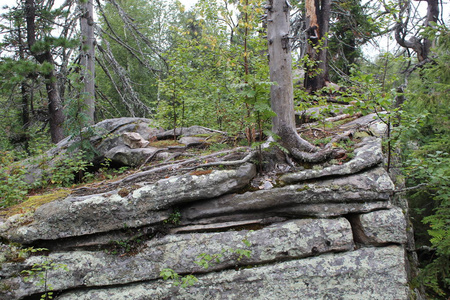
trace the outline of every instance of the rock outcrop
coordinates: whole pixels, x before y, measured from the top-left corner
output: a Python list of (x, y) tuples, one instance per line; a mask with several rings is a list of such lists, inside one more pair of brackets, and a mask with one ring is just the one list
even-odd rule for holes
[[(0, 299), (31, 299), (51, 289), (56, 299), (106, 299), (401, 299), (409, 299), (411, 294), (406, 267), (407, 224), (402, 210), (391, 204), (395, 186), (382, 166), (381, 139), (368, 136), (357, 145), (352, 159), (346, 163), (285, 174), (263, 184), (261, 189), (253, 190), (251, 183), (257, 175), (255, 166), (250, 162), (228, 169), (191, 171), (154, 181), (143, 175), (134, 174), (98, 194), (73, 195), (43, 205), (34, 212), (0, 221), (1, 240), (49, 249), (26, 258), (9, 254), (9, 261), (3, 263), (0, 272)], [(32, 270), (34, 266), (50, 266), (45, 275), (45, 285), (40, 284), (39, 270), (26, 277), (21, 272)], [(164, 274), (172, 274), (173, 279), (163, 280)], [(141, 139), (137, 136), (131, 139), (139, 143)]]

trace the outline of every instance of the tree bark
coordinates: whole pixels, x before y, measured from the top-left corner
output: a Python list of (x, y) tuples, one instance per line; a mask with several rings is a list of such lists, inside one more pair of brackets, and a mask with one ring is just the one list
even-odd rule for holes
[(271, 87), (271, 106), (276, 115), (273, 119), (273, 131), (279, 135), (279, 130), (282, 126), (286, 126), (290, 128), (295, 128), (295, 119), (293, 99), (293, 95), (292, 74), (291, 70), (292, 62), (289, 39), (289, 20), (290, 22), (289, 8), (285, 0), (269, 0), (269, 6), (271, 7), (268, 11), (268, 47), (269, 57), (270, 79), (274, 83)]
[(270, 80), (275, 83), (271, 87), (271, 106), (276, 115), (272, 120), (273, 126), (273, 132), (281, 138), (280, 142), (291, 154), (295, 159), (310, 162), (318, 162), (342, 154), (335, 149), (327, 149), (321, 150), (300, 137), (296, 131), (293, 98), (292, 66), (290, 46), (289, 28), (290, 24), (290, 3), (286, 0), (269, 0), (267, 5), (268, 37)]
[(312, 92), (320, 89), (325, 86), (325, 82), (329, 80), (328, 69), (328, 61), (327, 54), (328, 39), (326, 36), (329, 30), (329, 23), (331, 12), (331, 0), (306, 0), (305, 5), (306, 11), (307, 45), (307, 55), (311, 61), (316, 62), (312, 66), (310, 65), (306, 66), (305, 79), (305, 87), (307, 91)]
[(95, 105), (95, 45), (93, 11), (93, 0), (88, 0), (86, 1), (80, 1), (80, 7), (81, 13), (80, 26), (82, 38), (82, 47), (81, 51), (80, 64), (82, 67), (82, 76), (84, 85), (83, 90), (84, 105), (83, 112), (89, 124), (92, 125), (96, 122), (94, 121)]
[(30, 52), (37, 61), (41, 64), (47, 63), (52, 66), (52, 69), (44, 74), (46, 88), (48, 96), (48, 105), (51, 139), (53, 143), (57, 143), (64, 138), (63, 127), (62, 127), (65, 117), (63, 113), (63, 109), (57, 83), (56, 73), (54, 69), (55, 62), (50, 51), (47, 47), (42, 47), (46, 50), (38, 50), (34, 49), (36, 42), (36, 6), (34, 0), (26, 0), (25, 3), (26, 20), (27, 30), (27, 41)]
[[(395, 38), (397, 43), (404, 48), (408, 48), (412, 49), (416, 52), (419, 63), (426, 61), (428, 58), (430, 50), (432, 46), (432, 42), (427, 38), (420, 39), (414, 36), (406, 40), (406, 37), (408, 33), (407, 28), (408, 24), (403, 22), (402, 18), (402, 14), (407, 11), (407, 7), (408, 3), (400, 8), (400, 15), (398, 19), (395, 28)], [(426, 27), (431, 26), (431, 22), (437, 22), (439, 15), (439, 0), (417, 0), (420, 1), (426, 1), (428, 5), (427, 8), (427, 14), (425, 22), (423, 25)], [(409, 19), (408, 15), (406, 18)]]

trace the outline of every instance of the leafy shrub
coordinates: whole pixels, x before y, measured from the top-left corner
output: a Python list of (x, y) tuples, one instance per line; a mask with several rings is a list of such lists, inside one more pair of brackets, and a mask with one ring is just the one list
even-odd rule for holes
[(26, 195), (28, 192), (29, 185), (24, 180), (26, 172), (24, 166), (14, 163), (14, 158), (11, 152), (0, 152), (0, 179), (0, 207), (7, 207), (15, 204), (19, 202), (24, 200)]

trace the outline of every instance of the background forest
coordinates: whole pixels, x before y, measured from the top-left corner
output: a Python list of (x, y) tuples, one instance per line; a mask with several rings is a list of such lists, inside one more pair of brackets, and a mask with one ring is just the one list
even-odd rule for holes
[[(22, 180), (23, 172), (14, 162), (38, 155), (68, 135), (80, 135), (83, 143), (92, 133), (89, 126), (105, 119), (121, 117), (143, 117), (152, 119), (165, 129), (198, 125), (228, 132), (230, 136), (244, 135), (248, 144), (256, 142), (256, 137), (271, 129), (270, 86), (266, 30), (267, 20), (264, 0), (200, 0), (188, 10), (178, 1), (154, 0), (68, 0), (59, 2), (51, 0), (22, 0), (4, 7), (1, 18), (0, 87), (0, 189), (0, 206), (5, 207), (24, 200), (31, 190), (48, 186), (71, 184), (73, 173), (86, 167), (91, 146), (81, 143), (84, 153), (66, 160), (66, 173), (35, 186), (29, 186)], [(348, 110), (366, 113), (386, 111), (382, 118), (391, 128), (386, 145), (392, 153), (393, 163), (400, 171), (397, 180), (406, 184), (404, 191), (408, 198), (416, 234), (416, 248), (421, 260), (422, 272), (416, 283), (425, 285), (430, 298), (447, 299), (450, 295), (450, 100), (450, 32), (448, 26), (448, 13), (442, 0), (415, 1), (407, 0), (380, 1), (340, 0), (302, 1), (292, 0), (291, 5), (291, 33), (286, 39), (290, 44), (293, 59), (294, 103), (297, 111), (334, 102), (353, 103)]]

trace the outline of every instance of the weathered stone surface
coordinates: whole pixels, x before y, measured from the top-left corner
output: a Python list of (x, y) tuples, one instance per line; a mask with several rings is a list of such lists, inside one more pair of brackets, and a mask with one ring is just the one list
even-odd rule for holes
[(209, 174), (197, 176), (188, 174), (160, 180), (154, 184), (147, 185), (134, 191), (123, 197), (116, 191), (101, 194), (85, 196), (70, 196), (64, 199), (51, 202), (43, 205), (37, 209), (34, 215), (34, 221), (30, 224), (11, 229), (5, 223), (0, 229), (0, 236), (15, 241), (28, 244), (34, 241), (64, 238), (120, 229), (125, 226), (132, 227), (137, 227), (157, 223), (167, 218), (169, 213), (167, 210), (172, 206), (186, 202), (217, 197), (227, 193), (234, 192), (246, 186), (256, 173), (255, 165), (246, 164), (234, 170), (213, 171)]
[(377, 202), (357, 203), (331, 203), (295, 205), (295, 206), (276, 209), (272, 211), (278, 215), (289, 216), (305, 216), (328, 217), (332, 217), (345, 215), (349, 214), (370, 212), (376, 210), (392, 207), (390, 202), (384, 201), (375, 201)]
[[(386, 114), (386, 112), (379, 112), (377, 113), (372, 113), (356, 119), (350, 122), (344, 124), (340, 126), (341, 129), (358, 128), (363, 128), (363, 127), (367, 128), (371, 128), (372, 125), (380, 122), (379, 120), (379, 116), (382, 116)], [(378, 132), (372, 132), (377, 135)], [(381, 125), (377, 125), (377, 127), (379, 126)]]
[(302, 172), (284, 174), (284, 175), (280, 177), (280, 180), (286, 183), (294, 183), (314, 178), (318, 178), (327, 176), (338, 175), (340, 176), (345, 175), (353, 174), (358, 172), (375, 166), (379, 164), (383, 161), (383, 156), (381, 144), (381, 139), (370, 137), (361, 142), (354, 151), (355, 157), (349, 161), (341, 165), (335, 165), (318, 170), (313, 170), (315, 169), (300, 171)]
[(283, 262), (272, 265), (244, 269), (237, 271), (231, 270), (198, 276), (199, 281), (196, 285), (182, 289), (162, 280), (150, 282), (139, 283), (122, 287), (91, 289), (68, 292), (62, 295), (57, 299), (66, 300), (86, 300), (97, 299), (101, 300), (144, 299), (288, 299), (384, 299), (389, 300), (396, 299), (407, 300), (408, 296), (407, 278), (404, 266), (404, 249), (400, 245), (380, 248), (364, 248), (356, 251), (334, 254), (327, 254), (305, 259)]
[(379, 245), (389, 243), (395, 243), (404, 244), (407, 242), (406, 229), (406, 220), (400, 208), (394, 208), (387, 210), (381, 210), (359, 215), (359, 220), (353, 225), (355, 232), (355, 238), (359, 243)]
[(377, 210), (392, 208), (392, 204), (388, 201), (375, 201), (377, 202), (357, 203), (332, 203), (310, 204), (303, 204), (293, 205), (286, 207), (268, 209), (261, 211), (242, 213), (233, 213), (211, 217), (189, 220), (190, 215), (185, 216), (184, 210), (182, 210), (182, 225), (195, 224), (202, 224), (202, 226), (210, 225), (211, 226), (218, 223), (235, 222), (245, 222), (242, 220), (253, 220), (253, 223), (265, 224), (274, 218), (279, 219), (306, 217), (333, 217), (351, 214), (365, 213)]
[(219, 198), (208, 200), (193, 204), (183, 209), (182, 214), (187, 220), (191, 220), (238, 213), (267, 210), (277, 208), (288, 207), (301, 204), (346, 203), (359, 203), (385, 201), (389, 200), (393, 190), (394, 186), (387, 173), (383, 168), (376, 168), (363, 173), (334, 179), (330, 179), (315, 183), (293, 185), (289, 185), (284, 187), (232, 195), (226, 195)]
[[(93, 159), (97, 161), (101, 160), (108, 151), (116, 147), (124, 145), (122, 134), (126, 132), (135, 132), (142, 136), (144, 140), (149, 140), (162, 130), (156, 128), (153, 120), (142, 118), (118, 118), (116, 119), (108, 119), (98, 123), (93, 126), (94, 136), (89, 139), (93, 147), (97, 152), (97, 156)], [(79, 141), (79, 138), (75, 137), (67, 137), (61, 141), (54, 147), (37, 159), (39, 161), (46, 161), (46, 166), (50, 168), (55, 166), (57, 162), (58, 156), (65, 154), (67, 149)], [(40, 167), (40, 164), (35, 162), (30, 159), (25, 161), (23, 164), (27, 169), (25, 181), (31, 184), (46, 175)]]
[(149, 141), (145, 140), (139, 133), (135, 132), (126, 132), (122, 134), (122, 139), (123, 137), (124, 144), (132, 149), (140, 148), (144, 148), (149, 145)]
[(182, 144), (186, 145), (186, 147), (196, 147), (203, 146), (207, 145), (205, 138), (197, 137), (192, 137), (187, 136), (180, 138), (179, 142)]
[(130, 166), (138, 166), (145, 162), (145, 160), (159, 150), (158, 148), (152, 147), (143, 148), (131, 149), (128, 146), (122, 145), (114, 147), (105, 153), (105, 157), (111, 159), (111, 161), (125, 165)]
[[(76, 251), (72, 252), (53, 253), (48, 256), (39, 256), (31, 257), (21, 265), (23, 269), (36, 264), (41, 264), (45, 261), (51, 261), (68, 266), (68, 271), (60, 269), (50, 270), (48, 274), (49, 282), (55, 290), (63, 290), (81, 287), (89, 287), (125, 284), (160, 278), (160, 271), (165, 268), (170, 268), (181, 274), (196, 272), (210, 272), (240, 265), (246, 265), (263, 264), (286, 259), (294, 259), (334, 251), (347, 251), (353, 249), (353, 240), (351, 228), (349, 222), (343, 218), (336, 219), (304, 219), (275, 224), (256, 231), (231, 231), (220, 233), (197, 233), (166, 236), (160, 239), (146, 242), (139, 253), (133, 256), (125, 256), (111, 255), (101, 252)], [(43, 287), (23, 281), (23, 277), (13, 277), (0, 282), (10, 286), (20, 286), (20, 288), (3, 295), (15, 299), (25, 296), (42, 292)], [(203, 253), (211, 255), (222, 254), (219, 262), (211, 262), (209, 268), (204, 269), (193, 262), (199, 260), (198, 255)], [(250, 258), (244, 256), (241, 260), (237, 254), (231, 252), (237, 249), (251, 250)], [(244, 239), (252, 244), (248, 247), (243, 243)], [(5, 264), (7, 270), (9, 264)]]
[[(0, 255), (0, 262), (16, 261), (0, 265), (0, 299), (37, 299), (44, 290), (37, 284), (38, 278), (26, 283), (19, 272), (32, 266), (50, 262), (67, 265), (68, 271), (58, 268), (48, 270), (47, 281), (57, 293), (58, 299), (303, 299), (409, 299), (405, 263), (406, 227), (402, 211), (391, 206), (393, 183), (383, 168), (377, 167), (382, 157), (380, 141), (374, 138), (367, 138), (357, 147), (355, 158), (344, 165), (286, 175), (280, 181), (276, 172), (262, 174), (254, 180), (255, 166), (244, 164), (236, 170), (220, 171), (204, 170), (180, 176), (177, 170), (181, 165), (161, 165), (113, 182), (108, 182), (42, 206), (35, 211), (0, 221)], [(151, 137), (149, 123), (125, 119), (103, 121), (101, 134), (90, 142), (105, 153), (116, 153), (112, 157), (125, 164), (138, 165), (162, 149), (144, 148), (130, 149), (131, 144)], [(168, 267), (181, 275), (194, 274), (200, 279), (194, 287), (180, 288), (160, 279), (160, 271)], [(48, 253), (21, 260), (17, 259), (19, 251), (11, 241), (48, 248)], [(187, 135), (216, 132), (199, 126), (174, 133), (186, 135), (182, 139), (189, 146), (195, 141)], [(207, 270), (196, 264), (200, 254), (221, 255), (218, 262), (212, 260)], [(376, 122), (369, 116), (343, 128), (368, 128)], [(249, 250), (252, 256), (239, 258), (236, 249)], [(47, 155), (65, 150), (70, 141), (66, 141), (58, 150), (52, 149)], [(202, 157), (183, 162), (188, 168)], [(111, 249), (126, 254), (112, 255)], [(117, 249), (120, 244), (127, 250)], [(163, 179), (171, 174), (178, 176)]]

